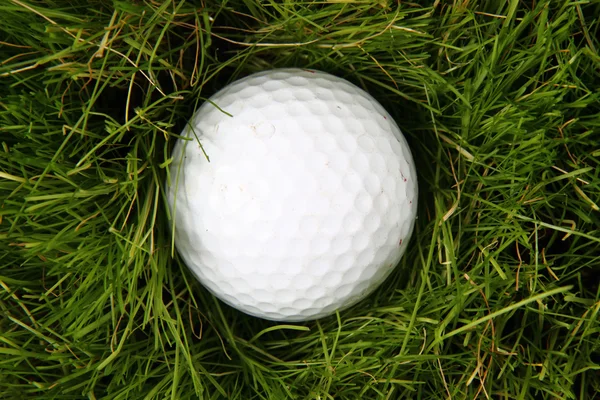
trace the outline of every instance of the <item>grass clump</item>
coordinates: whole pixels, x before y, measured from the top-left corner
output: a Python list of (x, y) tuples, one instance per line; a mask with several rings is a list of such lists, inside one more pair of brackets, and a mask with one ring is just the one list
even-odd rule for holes
[[(594, 399), (600, 390), (600, 54), (600, 3), (562, 0), (530, 2), (507, 1), (401, 2), (317, 1), (138, 2), (5, 0), (0, 9), (0, 399), (152, 399), (156, 398), (311, 399), (399, 398)], [(394, 275), (370, 298), (334, 317), (299, 325), (280, 325), (248, 317), (219, 303), (197, 284), (177, 258), (172, 260), (162, 187), (171, 144), (195, 108), (208, 96), (234, 79), (267, 68), (292, 66), (316, 68), (347, 78), (371, 92), (393, 114), (409, 140), (418, 165), (421, 195), (420, 213), (411, 247)]]

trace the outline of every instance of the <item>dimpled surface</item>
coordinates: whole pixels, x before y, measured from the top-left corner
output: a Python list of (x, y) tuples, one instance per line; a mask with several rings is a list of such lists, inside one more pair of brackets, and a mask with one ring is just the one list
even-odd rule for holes
[(345, 80), (319, 71), (295, 69), (276, 69), (253, 74), (226, 87), (201, 106), (182, 135), (190, 140), (180, 139), (175, 145), (168, 189), (168, 201), (175, 220), (175, 244), (183, 260), (203, 285), (224, 302), (250, 315), (277, 321), (303, 321), (323, 317), (350, 306), (367, 296), (386, 278), (402, 257), (413, 229), (416, 212), (417, 189), (416, 172), (409, 148), (397, 125), (379, 103), (367, 93)]

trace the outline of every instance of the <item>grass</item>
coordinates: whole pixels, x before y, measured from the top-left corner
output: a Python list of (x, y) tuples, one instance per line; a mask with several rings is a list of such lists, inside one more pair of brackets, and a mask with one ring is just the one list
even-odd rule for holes
[[(3, 0), (0, 4), (0, 392), (1, 399), (285, 399), (398, 399), (600, 399), (600, 4), (597, 0), (479, 1), (315, 1), (233, 0), (221, 2), (163, 1)], [(376, 294), (333, 317), (298, 325), (280, 325), (246, 316), (213, 299), (172, 255), (162, 186), (172, 143), (195, 108), (212, 93), (233, 80), (259, 70), (286, 66), (318, 68), (346, 78), (367, 89), (393, 114), (409, 140), (418, 165), (420, 184), (420, 212), (414, 237), (401, 265)]]

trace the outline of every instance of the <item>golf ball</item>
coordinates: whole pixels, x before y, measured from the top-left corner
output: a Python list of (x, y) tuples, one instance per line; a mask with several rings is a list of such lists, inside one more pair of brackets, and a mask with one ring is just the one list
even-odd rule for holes
[(297, 69), (276, 69), (253, 74), (226, 86), (198, 109), (174, 146), (167, 185), (167, 197), (173, 224), (175, 245), (183, 261), (207, 289), (224, 302), (248, 314), (270, 320), (296, 322), (320, 318), (355, 304), (376, 289), (397, 265), (406, 249), (416, 219), (417, 185), (415, 166), (407, 142), (393, 119), (372, 96), (344, 79), (320, 71)]

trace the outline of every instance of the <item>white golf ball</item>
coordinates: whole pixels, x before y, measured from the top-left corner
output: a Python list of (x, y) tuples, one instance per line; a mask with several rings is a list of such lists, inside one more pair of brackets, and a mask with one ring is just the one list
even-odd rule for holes
[(174, 147), (167, 191), (169, 207), (174, 220), (175, 245), (184, 262), (206, 288), (224, 302), (248, 314), (270, 320), (298, 322), (323, 317), (359, 302), (380, 285), (398, 263), (406, 249), (416, 219), (417, 185), (415, 166), (408, 145), (394, 120), (372, 96), (345, 80), (320, 71), (295, 69), (277, 69), (257, 73), (232, 83), (214, 95), (198, 109)]

